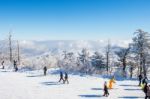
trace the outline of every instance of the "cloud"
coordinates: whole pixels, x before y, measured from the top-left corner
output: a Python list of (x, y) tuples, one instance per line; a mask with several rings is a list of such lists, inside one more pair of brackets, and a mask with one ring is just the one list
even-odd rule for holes
[[(20, 44), (21, 50), (24, 54), (32, 56), (36, 55), (40, 55), (48, 52), (53, 50), (54, 51), (55, 49), (55, 52), (59, 51), (58, 53), (64, 50), (72, 51), (77, 52), (83, 49), (84, 48), (85, 48), (91, 51), (98, 51), (96, 50), (100, 51), (103, 48), (107, 46), (108, 42), (107, 40), (57, 40), (41, 41), (35, 41), (24, 40), (20, 41)], [(124, 47), (128, 47), (128, 44), (131, 43), (132, 40), (114, 40), (110, 41), (110, 42), (112, 46)]]

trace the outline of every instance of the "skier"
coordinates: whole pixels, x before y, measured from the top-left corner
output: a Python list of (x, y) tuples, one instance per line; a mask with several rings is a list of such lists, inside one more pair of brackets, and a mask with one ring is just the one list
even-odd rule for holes
[(17, 63), (18, 62), (14, 60), (14, 67), (16, 73), (18, 70)]
[(108, 91), (107, 82), (105, 82), (104, 85), (104, 95), (102, 95), (108, 97), (109, 93)]
[(141, 86), (142, 77), (141, 73), (138, 77), (139, 79), (139, 86)]
[(2, 63), (2, 69), (6, 68), (4, 66), (4, 61), (2, 61), (1, 65)]
[(147, 97), (148, 90), (148, 86), (146, 82), (145, 85), (143, 89), (143, 90), (145, 94), (145, 99), (147, 99), (148, 95)]
[(109, 84), (109, 89), (112, 89), (113, 85), (114, 82), (115, 84), (115, 80), (113, 75), (112, 79), (110, 79)]
[(142, 81), (142, 83), (143, 85), (147, 83), (148, 83), (148, 78), (146, 76)]
[(44, 72), (45, 77), (46, 76), (47, 68), (48, 67), (44, 66), (43, 70)]
[(64, 85), (67, 80), (67, 84), (69, 84), (68, 78), (68, 75), (65, 71), (65, 78), (64, 76), (65, 80), (64, 78)]
[(150, 84), (147, 88), (147, 98), (145, 98), (145, 99), (149, 98), (147, 99), (150, 99)]
[(63, 74), (61, 70), (60, 72), (60, 78), (59, 82), (61, 82), (61, 80), (64, 82)]

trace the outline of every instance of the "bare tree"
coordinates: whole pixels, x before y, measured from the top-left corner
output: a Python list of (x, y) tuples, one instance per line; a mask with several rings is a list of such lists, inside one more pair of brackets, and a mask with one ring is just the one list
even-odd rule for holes
[(20, 65), (20, 50), (19, 41), (17, 39), (17, 50), (18, 62)]
[(106, 49), (106, 65), (107, 75), (109, 71), (110, 58), (110, 53), (111, 47), (109, 39), (108, 42)]
[(9, 51), (10, 57), (10, 62), (12, 62), (12, 43), (11, 36), (12, 38), (11, 32), (10, 30), (9, 35), (9, 49), (10, 53)]

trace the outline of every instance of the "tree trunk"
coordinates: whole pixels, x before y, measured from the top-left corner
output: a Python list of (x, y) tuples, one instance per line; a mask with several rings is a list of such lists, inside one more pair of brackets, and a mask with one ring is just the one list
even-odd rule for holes
[(11, 37), (11, 33), (9, 36), (9, 44), (10, 56), (10, 62), (12, 62), (12, 48)]
[(125, 73), (126, 65), (126, 58), (124, 58), (123, 61), (123, 70)]
[(130, 72), (130, 78), (132, 78), (133, 72), (133, 67), (131, 65)]
[(142, 71), (143, 64), (143, 55), (144, 54), (140, 53), (140, 75), (142, 75), (142, 74), (143, 69)]
[(18, 62), (20, 65), (20, 51), (19, 42), (17, 40), (17, 46), (18, 58)]
[(126, 70), (125, 72), (126, 66), (126, 58), (124, 56), (123, 60), (122, 64), (123, 62), (123, 73), (126, 78)]
[(148, 76), (147, 75), (146, 71), (146, 67), (145, 63), (146, 61), (144, 57), (143, 59), (143, 69), (144, 77)]
[(106, 66), (107, 70), (107, 74), (108, 74), (109, 62), (109, 52), (107, 52), (107, 60), (106, 64), (107, 68)]

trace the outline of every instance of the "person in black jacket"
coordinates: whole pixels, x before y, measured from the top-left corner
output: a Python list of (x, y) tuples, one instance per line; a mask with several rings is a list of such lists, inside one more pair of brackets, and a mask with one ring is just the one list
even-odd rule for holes
[(148, 85), (147, 90), (147, 98), (150, 99), (150, 85)]
[(142, 83), (143, 85), (147, 83), (148, 83), (148, 78), (146, 76), (142, 81)]
[(139, 86), (141, 86), (142, 79), (142, 75), (141, 74), (138, 76), (139, 80)]
[(43, 69), (44, 73), (44, 76), (46, 76), (47, 68), (45, 65)]
[(2, 61), (1, 66), (2, 64), (2, 69), (6, 68), (4, 66), (4, 61)]
[(145, 99), (147, 99), (148, 98), (147, 93), (148, 89), (147, 91), (148, 87), (147, 83), (145, 83), (145, 85), (143, 89), (143, 90), (145, 94)]
[(64, 72), (60, 71), (60, 78), (59, 82), (61, 82), (61, 79), (64, 83), (63, 73)]
[(109, 93), (108, 91), (107, 82), (105, 82), (104, 85), (104, 95), (102, 95), (108, 97)]
[(64, 78), (64, 85), (66, 81), (68, 85), (69, 83), (68, 79), (68, 75), (65, 71), (65, 78), (64, 76), (65, 80)]
[(14, 60), (14, 67), (16, 73), (18, 71), (17, 62), (18, 61)]

